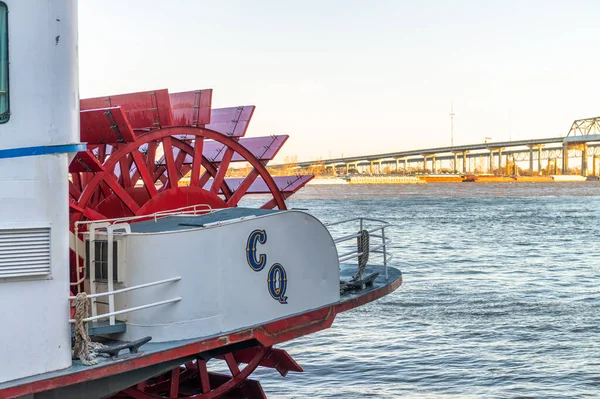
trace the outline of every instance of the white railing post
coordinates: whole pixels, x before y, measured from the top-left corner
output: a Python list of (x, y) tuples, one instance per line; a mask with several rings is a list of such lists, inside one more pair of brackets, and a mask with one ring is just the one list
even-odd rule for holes
[(385, 229), (383, 226), (381, 229), (382, 234), (383, 248), (383, 260), (386, 280), (388, 280), (388, 274), (387, 255), (387, 250), (385, 233)]
[[(77, 293), (80, 293), (79, 289), (81, 278), (80, 272), (79, 249), (79, 245), (78, 243), (79, 239), (78, 226), (79, 228), (77, 221), (74, 226), (74, 243), (75, 259), (76, 269)], [(85, 258), (83, 259), (84, 269), (84, 274), (85, 272)], [(85, 249), (84, 247), (84, 251), (85, 253)]]
[[(114, 291), (114, 286), (113, 259), (113, 231), (112, 227), (107, 227), (107, 280), (108, 292)], [(109, 295), (109, 313), (113, 313), (115, 309), (114, 302), (114, 295)], [(115, 316), (111, 315), (109, 321), (109, 325), (115, 325), (116, 321)]]
[[(92, 296), (96, 293), (95, 278), (96, 280), (95, 269), (95, 263), (96, 259), (95, 254), (95, 232), (96, 226), (92, 223), (89, 228), (89, 260), (88, 262), (89, 266), (90, 288), (90, 292)], [(92, 317), (98, 316), (97, 315), (96, 299), (92, 297), (91, 303), (91, 307)]]
[[(114, 290), (113, 251), (113, 239), (115, 230), (125, 230), (126, 233), (132, 233), (129, 224), (125, 223), (119, 223), (121, 224), (116, 224), (106, 227), (107, 233), (107, 268), (108, 280), (107, 284), (108, 286), (107, 290), (112, 293)], [(109, 313), (111, 314), (109, 322), (110, 325), (115, 325), (116, 321), (115, 314), (115, 306), (114, 293), (109, 295)]]

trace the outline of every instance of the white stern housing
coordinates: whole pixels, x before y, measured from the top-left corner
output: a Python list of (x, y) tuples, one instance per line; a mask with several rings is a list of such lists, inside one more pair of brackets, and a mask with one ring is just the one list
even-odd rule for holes
[[(205, 219), (218, 219), (220, 215), (244, 212), (244, 209), (229, 209), (202, 216), (171, 216), (165, 219), (131, 224), (131, 232), (118, 237), (118, 269), (123, 281), (114, 287), (120, 289), (180, 277), (179, 281), (127, 292), (115, 296), (115, 311), (119, 311), (182, 297), (180, 301), (129, 313), (117, 318), (128, 323), (124, 339), (133, 340), (151, 335), (154, 343), (212, 336), (246, 328), (325, 306), (339, 301), (339, 266), (337, 250), (329, 232), (321, 222), (307, 213), (296, 211), (282, 211), (263, 213), (256, 209), (257, 215), (222, 219), (217, 222)], [(252, 269), (250, 257), (258, 261), (263, 260), (260, 270)], [(265, 239), (252, 241), (252, 235), (261, 234)], [(99, 291), (105, 291), (106, 287), (97, 287)]]
[[(79, 138), (79, 113), (77, 59), (77, 2), (73, 0), (0, 0), (0, 10), (8, 10), (8, 62), (1, 77), (5, 77), (8, 69), (8, 90), (2, 86), (2, 95), (10, 100), (10, 117), (0, 127), (0, 313), (3, 327), (0, 331), (0, 382), (68, 367), (71, 363), (70, 330), (65, 320), (69, 318), (69, 305), (65, 298), (69, 291), (68, 173), (68, 148), (75, 148)], [(0, 30), (2, 43), (6, 44), (6, 23)]]

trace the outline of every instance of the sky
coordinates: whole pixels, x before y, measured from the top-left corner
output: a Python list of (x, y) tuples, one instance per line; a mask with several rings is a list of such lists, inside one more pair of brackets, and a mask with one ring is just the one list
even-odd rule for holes
[(300, 160), (372, 154), (451, 145), (450, 108), (454, 109), (454, 145), (480, 143), (489, 137), (494, 141), (563, 136), (567, 133), (573, 120), (600, 115), (600, 52), (598, 46), (600, 35), (600, 1), (502, 1), (302, 0), (238, 0), (84, 0), (79, 2), (80, 94), (82, 98), (166, 88), (173, 92), (209, 88), (213, 88), (213, 107), (252, 105), (257, 106), (247, 136), (286, 134), (291, 136), (275, 161), (295, 156)]

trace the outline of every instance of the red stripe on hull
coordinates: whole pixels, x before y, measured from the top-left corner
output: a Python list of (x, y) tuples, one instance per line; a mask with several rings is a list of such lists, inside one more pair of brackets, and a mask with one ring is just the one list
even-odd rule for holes
[(337, 314), (349, 310), (380, 298), (396, 290), (402, 283), (401, 275), (389, 284), (373, 290), (357, 297), (302, 314), (271, 322), (261, 326), (201, 341), (189, 343), (179, 347), (120, 361), (97, 368), (92, 368), (78, 372), (23, 384), (0, 390), (0, 399), (10, 399), (97, 379), (111, 376), (121, 373), (193, 355), (227, 345), (255, 339), (263, 346), (271, 346), (325, 329), (331, 326)]

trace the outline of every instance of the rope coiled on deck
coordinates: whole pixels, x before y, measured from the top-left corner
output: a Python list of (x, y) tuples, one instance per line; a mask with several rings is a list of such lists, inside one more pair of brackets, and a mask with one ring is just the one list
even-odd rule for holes
[(74, 301), (76, 309), (75, 316), (75, 342), (73, 350), (73, 359), (79, 359), (84, 365), (89, 366), (94, 365), (98, 363), (96, 350), (105, 347), (102, 343), (92, 342), (88, 334), (88, 322), (83, 320), (89, 316), (89, 300), (85, 292), (78, 293)]
[(358, 260), (358, 270), (357, 274), (353, 277), (353, 281), (361, 280), (365, 270), (369, 257), (369, 251), (370, 239), (369, 232), (364, 229), (360, 231), (360, 234), (357, 238), (357, 245), (359, 253)]
[(370, 239), (369, 232), (363, 229), (359, 231), (357, 239), (358, 261), (358, 268), (356, 275), (354, 275), (350, 281), (340, 281), (340, 294), (342, 294), (353, 289), (355, 285), (354, 283), (361, 280), (365, 271), (366, 267), (369, 257)]

